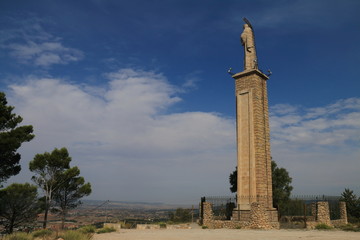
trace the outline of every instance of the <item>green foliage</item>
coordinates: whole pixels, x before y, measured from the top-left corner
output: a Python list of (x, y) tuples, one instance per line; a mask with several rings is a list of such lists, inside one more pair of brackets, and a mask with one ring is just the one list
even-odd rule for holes
[(22, 232), (19, 232), (11, 234), (5, 236), (3, 239), (6, 240), (31, 240), (33, 239), (32, 235), (27, 233)]
[(91, 187), (90, 183), (85, 183), (84, 178), (79, 176), (80, 170), (76, 167), (70, 167), (71, 158), (66, 148), (59, 149), (55, 148), (51, 153), (46, 152), (42, 154), (37, 154), (29, 164), (29, 170), (35, 173), (32, 179), (44, 192), (44, 208), (45, 212), (44, 217), (44, 223), (43, 228), (46, 228), (48, 211), (53, 207), (53, 202), (55, 202), (57, 208), (52, 208), (61, 212), (63, 227), (65, 218), (68, 209), (74, 208), (81, 203), (79, 199), (90, 194), (91, 192)]
[(273, 201), (273, 205), (278, 208), (285, 205), (289, 202), (290, 198), (291, 190), (292, 192), (293, 188), (291, 185), (292, 179), (286, 169), (277, 167), (277, 165), (274, 160), (271, 162), (272, 175), (272, 179)]
[(96, 232), (99, 234), (106, 233), (114, 232), (117, 230), (115, 228), (111, 227), (105, 227), (100, 229)]
[(208, 229), (208, 226), (203, 225), (202, 228), (203, 229)]
[(176, 209), (175, 213), (170, 211), (169, 216), (170, 221), (174, 222), (175, 223), (181, 223), (190, 222), (192, 218), (191, 211), (192, 210), (188, 209), (187, 209), (180, 208)]
[(93, 225), (86, 225), (88, 226), (84, 226), (79, 229), (79, 231), (83, 232), (84, 233), (95, 233), (96, 231), (96, 227)]
[(352, 190), (346, 188), (342, 194), (340, 200), (346, 202), (347, 212), (349, 221), (353, 223), (358, 222), (360, 221), (360, 198), (356, 196)]
[(66, 231), (59, 235), (59, 237), (64, 239), (65, 240), (88, 240), (92, 238), (92, 234), (89, 234), (83, 233), (80, 231)]
[(42, 229), (40, 230), (39, 230), (32, 232), (32, 236), (35, 238), (42, 238), (44, 239), (51, 236), (53, 233), (54, 232), (49, 229)]
[(160, 222), (158, 223), (160, 227), (160, 228), (165, 229), (167, 226), (168, 225), (164, 222)]
[(15, 152), (19, 149), (23, 142), (28, 142), (34, 138), (33, 132), (33, 128), (31, 125), (23, 126), (17, 126), (23, 121), (22, 117), (12, 113), (14, 107), (10, 106), (7, 106), (7, 102), (5, 94), (6, 93), (0, 92), (0, 184), (5, 181), (9, 178), (19, 173), (21, 169), (19, 162), (21, 158), (20, 154)]
[(37, 187), (28, 183), (22, 184), (14, 183), (5, 188), (0, 191), (0, 215), (3, 219), (3, 224), (7, 233), (12, 233), (14, 228), (21, 226), (26, 223), (30, 223), (35, 221), (39, 210), (37, 199)]
[(35, 173), (32, 179), (44, 192), (45, 197), (44, 206), (45, 209), (43, 228), (46, 228), (47, 222), (47, 217), (51, 202), (52, 202), (55, 191), (60, 185), (63, 181), (61, 178), (61, 174), (66, 170), (70, 168), (69, 164), (71, 159), (66, 148), (59, 149), (55, 148), (51, 153), (46, 152), (43, 154), (36, 154), (33, 160), (29, 164), (29, 170)]
[(54, 198), (56, 206), (56, 210), (60, 211), (62, 218), (62, 228), (63, 228), (66, 215), (68, 210), (76, 207), (81, 204), (80, 198), (90, 195), (91, 191), (91, 187), (90, 183), (86, 183), (83, 177), (79, 176), (80, 170), (76, 166), (66, 170), (65, 172), (61, 173), (60, 179), (62, 179), (62, 183), (59, 186), (54, 193)]
[(317, 224), (315, 227), (315, 229), (320, 230), (330, 230), (334, 228), (324, 223), (319, 223), (321, 224)]
[(347, 231), (360, 232), (360, 226), (358, 226), (351, 224), (348, 224), (340, 226), (340, 229), (344, 231)]
[(237, 192), (237, 168), (230, 174), (229, 178), (230, 186), (230, 191), (234, 193)]

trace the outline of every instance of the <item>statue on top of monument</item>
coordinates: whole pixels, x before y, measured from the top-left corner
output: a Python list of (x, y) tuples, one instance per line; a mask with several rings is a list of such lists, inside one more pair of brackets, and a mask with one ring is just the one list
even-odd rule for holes
[(257, 57), (256, 54), (255, 41), (253, 29), (249, 21), (245, 18), (243, 18), (246, 24), (243, 25), (244, 29), (241, 35), (241, 43), (244, 47), (244, 70), (258, 69)]

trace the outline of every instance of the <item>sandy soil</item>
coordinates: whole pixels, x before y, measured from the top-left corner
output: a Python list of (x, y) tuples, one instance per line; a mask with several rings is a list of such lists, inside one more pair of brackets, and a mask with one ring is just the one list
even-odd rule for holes
[(347, 232), (335, 230), (330, 231), (308, 230), (254, 230), (220, 229), (173, 229), (151, 230), (125, 230), (125, 229), (118, 232), (94, 235), (94, 240), (197, 240), (201, 239), (208, 240), (241, 240), (239, 239), (248, 240), (285, 240), (300, 239), (323, 240), (360, 240), (360, 232)]

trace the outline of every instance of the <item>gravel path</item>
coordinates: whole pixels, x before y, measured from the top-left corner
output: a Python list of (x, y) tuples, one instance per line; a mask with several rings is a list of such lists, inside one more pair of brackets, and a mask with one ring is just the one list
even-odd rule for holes
[(201, 239), (208, 240), (241, 240), (239, 239), (248, 240), (286, 240), (299, 239), (306, 240), (304, 239), (319, 240), (360, 240), (360, 232), (348, 232), (333, 230), (329, 231), (307, 230), (253, 230), (219, 229), (181, 229), (141, 230), (127, 230), (125, 229), (118, 232), (103, 234), (96, 234), (92, 240), (197, 240)]

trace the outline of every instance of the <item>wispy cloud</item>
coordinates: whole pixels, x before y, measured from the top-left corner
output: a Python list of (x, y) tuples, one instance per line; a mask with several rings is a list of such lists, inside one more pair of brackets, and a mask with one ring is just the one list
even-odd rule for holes
[[(320, 30), (330, 28), (334, 28), (334, 25), (330, 25), (327, 23), (335, 17), (339, 11), (347, 11), (347, 15), (337, 19), (336, 24), (340, 26), (344, 24), (351, 19), (355, 20), (356, 13), (360, 5), (358, 1), (347, 1), (347, 5), (335, 0), (327, 0), (311, 1), (304, 0), (300, 1), (291, 1), (270, 3), (267, 7), (258, 12), (257, 8), (253, 14), (257, 27), (276, 28), (282, 28), (277, 30), (281, 32), (285, 29), (288, 34), (290, 30), (302, 31), (306, 29), (313, 28)], [(297, 28), (294, 28), (295, 24)]]
[(0, 39), (0, 47), (8, 51), (9, 55), (22, 64), (30, 64), (42, 67), (49, 67), (55, 64), (66, 64), (83, 59), (84, 53), (80, 50), (64, 46), (60, 38), (52, 35), (44, 30), (38, 22), (32, 22), (18, 29), (8, 29), (1, 32), (3, 36)]
[(358, 173), (360, 166), (360, 98), (350, 98), (336, 101), (337, 102), (322, 107), (310, 108), (306, 108), (301, 106), (281, 105), (276, 105), (271, 108), (271, 119), (272, 153), (274, 160), (278, 161), (281, 165), (287, 168), (294, 179), (295, 193), (300, 194), (339, 194), (343, 191), (345, 187), (349, 187), (359, 192), (360, 190), (358, 184), (360, 180)]
[(355, 147), (355, 145), (360, 143), (360, 98), (351, 98), (340, 100), (332, 104), (323, 107), (311, 108), (307, 109), (299, 106), (283, 105), (276, 105), (271, 108), (271, 127), (273, 140), (273, 144), (278, 145), (285, 144), (290, 145), (295, 148), (303, 148), (305, 144), (312, 148), (322, 146), (332, 148), (337, 148), (341, 145), (345, 145), (349, 147)]

